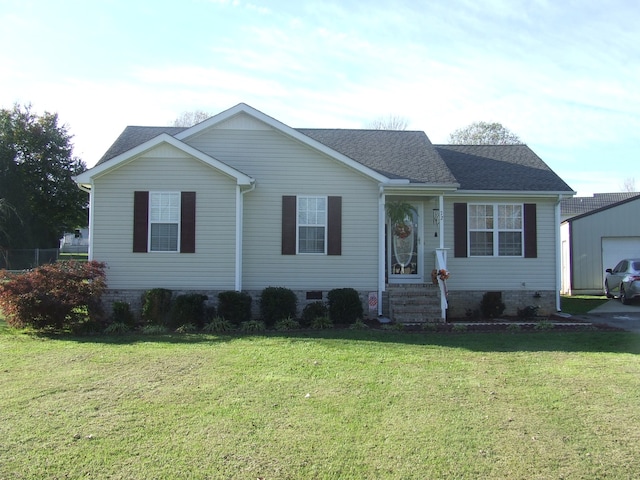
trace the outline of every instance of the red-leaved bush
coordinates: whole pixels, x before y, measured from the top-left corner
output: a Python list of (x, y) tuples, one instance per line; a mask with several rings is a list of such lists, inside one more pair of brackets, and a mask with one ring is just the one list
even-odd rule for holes
[(106, 288), (104, 263), (92, 261), (88, 262), (63, 261), (53, 264), (45, 265), (24, 273), (0, 272), (0, 309), (5, 314), (7, 323), (11, 326), (19, 328), (30, 326), (39, 330), (47, 329), (58, 331), (77, 328), (81, 323), (98, 321), (102, 317), (101, 296)]

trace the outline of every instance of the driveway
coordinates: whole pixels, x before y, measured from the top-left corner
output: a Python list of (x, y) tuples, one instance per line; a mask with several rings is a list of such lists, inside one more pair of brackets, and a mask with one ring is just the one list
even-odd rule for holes
[(610, 299), (605, 303), (591, 311), (586, 315), (578, 316), (594, 323), (602, 323), (636, 333), (640, 333), (640, 303), (637, 302), (631, 305), (623, 305), (618, 299)]

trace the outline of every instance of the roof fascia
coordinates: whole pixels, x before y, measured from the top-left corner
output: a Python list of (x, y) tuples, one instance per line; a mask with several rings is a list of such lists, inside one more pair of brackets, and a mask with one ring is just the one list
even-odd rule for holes
[(353, 169), (369, 177), (378, 182), (383, 183), (390, 181), (389, 178), (377, 172), (315, 140), (305, 135), (277, 120), (244, 103), (239, 104), (196, 125), (175, 135), (176, 139), (185, 140), (203, 131), (229, 119), (236, 115), (243, 113), (247, 114), (280, 132), (322, 153), (335, 159)]
[(380, 183), (385, 194), (427, 194), (432, 195), (449, 194), (457, 191), (459, 184), (417, 184), (413, 183), (401, 184), (398, 181), (394, 182)]
[(577, 192), (569, 191), (533, 191), (509, 190), (505, 191), (495, 190), (487, 191), (489, 190), (458, 190), (450, 195), (459, 196), (500, 197), (543, 197), (566, 198), (572, 198)]
[(196, 149), (168, 134), (163, 133), (93, 168), (88, 170), (73, 178), (80, 185), (90, 185), (93, 179), (97, 178), (131, 161), (150, 150), (164, 143), (168, 144), (235, 179), (238, 185), (250, 185), (254, 183), (254, 179), (222, 162)]

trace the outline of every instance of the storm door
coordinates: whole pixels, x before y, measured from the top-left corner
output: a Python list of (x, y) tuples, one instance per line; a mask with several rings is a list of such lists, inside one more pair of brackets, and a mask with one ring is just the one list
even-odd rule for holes
[(424, 278), (423, 267), (424, 269), (422, 236), (423, 228), (423, 209), (422, 204), (413, 204), (415, 211), (407, 215), (404, 222), (393, 225), (387, 225), (387, 275), (390, 283), (422, 283)]

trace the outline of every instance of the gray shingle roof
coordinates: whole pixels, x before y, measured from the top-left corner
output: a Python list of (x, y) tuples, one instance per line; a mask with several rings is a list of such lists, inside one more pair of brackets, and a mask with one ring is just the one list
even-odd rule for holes
[(127, 126), (125, 129), (95, 165), (99, 165), (163, 133), (173, 136), (187, 129), (183, 127), (156, 127), (134, 126)]
[[(442, 185), (460, 185), (460, 189), (467, 190), (536, 191), (571, 192), (571, 188), (559, 177), (526, 145), (433, 145), (423, 131), (360, 130), (338, 129), (296, 129), (297, 131), (362, 164), (392, 179), (407, 179), (411, 182)], [(99, 165), (163, 133), (174, 136), (187, 129), (183, 127), (157, 127), (127, 126), (99, 161)]]
[(460, 185), (460, 190), (490, 190), (572, 192), (571, 188), (554, 172), (526, 145), (435, 145), (436, 149)]
[(640, 195), (640, 192), (615, 192), (613, 193), (597, 193), (590, 197), (575, 197), (562, 200), (561, 205), (561, 214), (564, 216), (574, 216), (579, 215), (603, 208), (626, 200), (633, 197)]
[(436, 151), (425, 133), (420, 131), (360, 130), (332, 129), (297, 129), (297, 131), (390, 178), (397, 178), (408, 179), (412, 182), (440, 184), (453, 184), (458, 183)]

